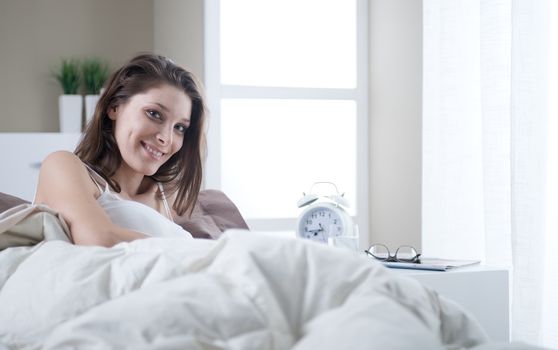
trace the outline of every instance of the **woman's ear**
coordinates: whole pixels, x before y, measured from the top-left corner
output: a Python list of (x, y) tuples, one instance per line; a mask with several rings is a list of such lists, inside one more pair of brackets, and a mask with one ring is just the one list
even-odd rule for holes
[(116, 120), (117, 112), (117, 108), (119, 107), (109, 107), (108, 110), (108, 115), (111, 120)]

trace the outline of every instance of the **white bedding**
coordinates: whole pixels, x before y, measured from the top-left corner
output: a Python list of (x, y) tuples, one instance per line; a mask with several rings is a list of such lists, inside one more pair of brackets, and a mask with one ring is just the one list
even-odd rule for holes
[(153, 238), (120, 244), (112, 248), (74, 246), (64, 241), (47, 241), (33, 247), (8, 248), (0, 253), (0, 347), (34, 349), (82, 348), (95, 349), (373, 349), (459, 349), (480, 346), (484, 349), (513, 349), (513, 345), (491, 345), (477, 323), (452, 302), (445, 300), (413, 280), (397, 276), (369, 258), (339, 249), (292, 239), (285, 239), (244, 231), (229, 231), (217, 241)]

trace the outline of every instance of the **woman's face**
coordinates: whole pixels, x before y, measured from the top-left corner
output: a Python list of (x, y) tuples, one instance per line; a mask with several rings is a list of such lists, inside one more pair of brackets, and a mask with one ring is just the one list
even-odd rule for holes
[(124, 104), (109, 110), (108, 115), (114, 122), (114, 135), (123, 160), (123, 165), (142, 175), (152, 175), (174, 154), (182, 147), (185, 130), (189, 127), (192, 107), (192, 101), (186, 93), (171, 85), (164, 84), (133, 96)]

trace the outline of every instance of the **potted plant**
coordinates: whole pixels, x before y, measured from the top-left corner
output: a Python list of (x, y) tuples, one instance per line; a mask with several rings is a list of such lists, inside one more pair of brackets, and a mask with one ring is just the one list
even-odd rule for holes
[(86, 124), (92, 119), (96, 105), (100, 96), (101, 89), (108, 77), (108, 71), (109, 73), (108, 64), (104, 61), (96, 58), (92, 58), (84, 61), (81, 66), (86, 95), (85, 96), (85, 110)]
[(77, 93), (80, 86), (81, 81), (80, 77), (79, 62), (73, 59), (63, 59), (55, 76), (63, 90), (63, 95), (59, 96), (59, 107), (60, 129), (61, 132), (81, 132), (81, 124), (83, 104), (82, 96)]

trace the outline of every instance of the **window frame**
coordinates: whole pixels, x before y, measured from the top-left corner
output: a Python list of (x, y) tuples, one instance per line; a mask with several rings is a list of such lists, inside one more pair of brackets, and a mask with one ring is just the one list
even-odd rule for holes
[[(364, 0), (356, 0), (357, 20), (356, 27), (357, 41), (356, 88), (318, 88), (274, 87), (221, 85), (220, 72), (220, 0), (204, 0), (205, 30), (205, 81), (207, 101), (210, 112), (207, 139), (208, 152), (204, 172), (204, 187), (221, 189), (221, 129), (220, 125), (221, 99), (230, 98), (311, 99), (335, 100), (340, 99), (356, 101), (357, 118), (356, 193), (356, 216), (352, 218), (359, 227), (361, 248), (369, 245), (369, 173), (368, 76), (368, 2)], [(297, 218), (278, 218), (252, 219), (247, 216), (246, 220), (251, 230), (274, 231), (295, 231)], [(293, 202), (299, 198), (293, 198)]]

